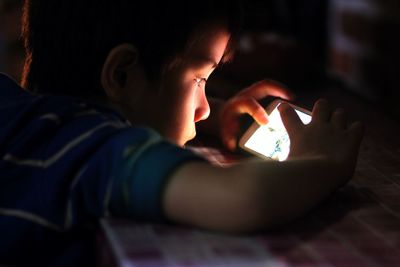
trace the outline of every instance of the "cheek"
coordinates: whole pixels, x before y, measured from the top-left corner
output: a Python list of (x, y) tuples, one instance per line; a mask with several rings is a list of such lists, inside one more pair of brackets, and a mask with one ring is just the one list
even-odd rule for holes
[(196, 86), (193, 80), (191, 78), (190, 80), (184, 81), (176, 86), (174, 89), (173, 98), (174, 98), (172, 102), (175, 102), (176, 107), (174, 108), (185, 110), (186, 112), (190, 112), (190, 108), (193, 106), (195, 98), (196, 98)]
[(187, 82), (183, 82), (179, 84), (176, 84), (164, 93), (161, 97), (162, 104), (161, 106), (165, 107), (159, 112), (164, 112), (164, 117), (167, 116), (167, 120), (174, 122), (175, 127), (183, 127), (187, 123), (189, 119), (193, 120), (195, 92), (195, 88), (193, 87), (193, 83)]
[(177, 99), (180, 99), (178, 100), (174, 109), (176, 112), (176, 116), (179, 117), (182, 122), (189, 123), (193, 121), (195, 111), (195, 107), (196, 93), (194, 89), (189, 87), (185, 87), (183, 93), (181, 93)]
[(193, 74), (191, 74), (187, 71), (185, 72), (183, 71), (179, 73), (175, 73), (175, 76), (171, 75), (168, 76), (169, 80), (168, 79), (164, 85), (164, 90), (161, 91), (161, 98), (160, 96), (161, 106), (165, 108), (160, 112), (165, 112), (162, 117), (168, 116), (167, 120), (173, 121), (175, 126), (181, 128), (186, 126), (189, 122), (194, 120), (194, 116), (196, 101), (197, 85), (193, 79)]

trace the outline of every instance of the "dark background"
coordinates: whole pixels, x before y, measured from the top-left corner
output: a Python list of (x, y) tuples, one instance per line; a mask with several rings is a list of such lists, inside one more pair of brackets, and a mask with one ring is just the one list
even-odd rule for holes
[[(243, 34), (239, 41), (239, 45), (236, 57), (230, 64), (222, 66), (209, 80), (207, 91), (212, 95), (227, 98), (242, 88), (257, 80), (267, 78), (283, 82), (299, 95), (303, 92), (322, 90), (332, 84), (340, 90), (345, 90), (362, 98), (371, 104), (371, 108), (378, 108), (397, 121), (400, 117), (399, 88), (400, 73), (398, 65), (400, 61), (400, 2), (396, 0), (331, 0), (327, 1), (311, 0), (253, 0), (244, 2), (245, 12), (245, 21)], [(20, 20), (22, 1), (16, 0), (0, 0), (0, 72), (5, 72), (19, 81), (21, 76), (24, 54), (23, 46), (20, 37)]]

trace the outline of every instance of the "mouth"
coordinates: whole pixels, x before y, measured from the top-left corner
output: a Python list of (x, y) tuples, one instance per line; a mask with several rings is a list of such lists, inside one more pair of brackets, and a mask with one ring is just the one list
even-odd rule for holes
[(185, 146), (189, 141), (193, 140), (196, 136), (196, 132), (195, 128), (194, 128), (191, 133), (186, 136), (184, 141), (182, 142), (181, 146), (185, 147)]
[(196, 129), (194, 126), (193, 129), (190, 135), (188, 135), (188, 140), (187, 141), (193, 140), (196, 136)]
[(189, 135), (189, 140), (187, 141), (194, 139), (196, 136), (196, 130), (194, 127), (193, 130), (190, 136)]

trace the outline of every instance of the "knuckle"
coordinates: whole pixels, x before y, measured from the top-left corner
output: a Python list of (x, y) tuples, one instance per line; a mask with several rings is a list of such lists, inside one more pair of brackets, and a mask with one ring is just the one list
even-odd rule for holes
[(320, 107), (328, 107), (328, 101), (325, 99), (319, 99), (316, 103), (317, 106)]
[(346, 110), (343, 108), (337, 108), (336, 110), (335, 108), (334, 114), (341, 115), (345, 115), (346, 114)]

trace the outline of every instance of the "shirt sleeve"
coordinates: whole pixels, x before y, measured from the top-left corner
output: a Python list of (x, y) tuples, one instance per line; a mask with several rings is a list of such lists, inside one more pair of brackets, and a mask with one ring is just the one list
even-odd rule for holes
[(111, 178), (108, 191), (110, 197), (105, 201), (112, 215), (121, 216), (143, 221), (161, 221), (165, 220), (162, 208), (162, 197), (165, 184), (173, 171), (184, 162), (195, 160), (200, 160), (205, 161), (205, 159), (189, 150), (177, 146), (160, 137), (160, 135), (151, 130), (143, 128), (137, 128), (126, 130), (114, 137), (112, 142), (113, 158), (114, 163), (111, 172)]

